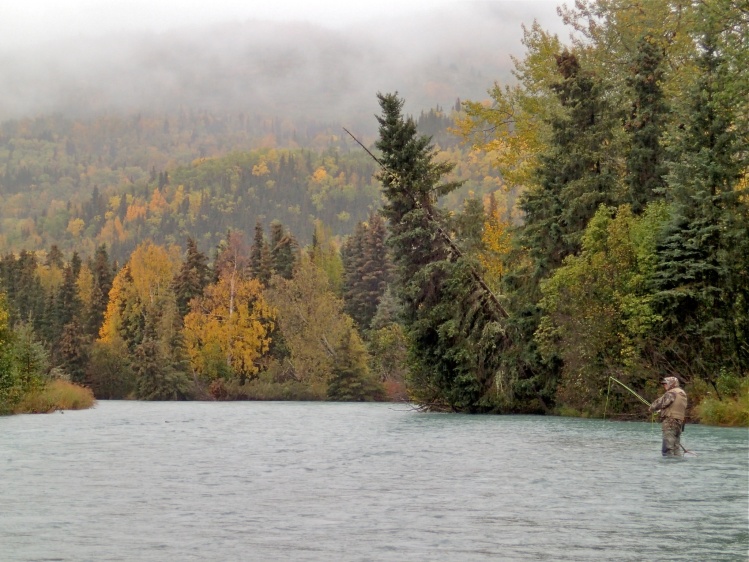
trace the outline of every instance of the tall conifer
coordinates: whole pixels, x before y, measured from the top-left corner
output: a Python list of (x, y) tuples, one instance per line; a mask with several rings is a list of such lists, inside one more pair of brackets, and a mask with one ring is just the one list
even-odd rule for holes
[(691, 88), (690, 112), (686, 117), (677, 147), (677, 160), (672, 163), (668, 180), (674, 214), (658, 248), (658, 265), (654, 280), (656, 304), (664, 318), (661, 368), (666, 372), (676, 372), (688, 378), (695, 376), (714, 382), (721, 369), (739, 373), (749, 369), (749, 351), (746, 347), (749, 305), (749, 213), (740, 188), (740, 181), (746, 169), (746, 149), (739, 141), (736, 127), (735, 106), (721, 95), (730, 72), (730, 64), (724, 59), (718, 35), (707, 18), (707, 28), (701, 38), (697, 68), (700, 74)]
[(402, 116), (403, 101), (393, 94), (379, 94), (382, 115), (378, 119), (381, 137), (375, 146), (382, 151), (382, 171), (379, 175), (386, 198), (382, 214), (388, 219), (391, 233), (389, 241), (397, 268), (399, 296), (403, 304), (404, 325), (411, 344), (411, 369), (409, 382), (414, 398), (430, 407), (444, 407), (457, 411), (477, 412), (494, 409), (496, 405), (489, 396), (497, 373), (504, 334), (498, 319), (497, 303), (480, 283), (470, 261), (462, 256), (458, 247), (446, 234), (448, 220), (445, 212), (436, 206), (437, 198), (460, 186), (455, 182), (441, 183), (443, 176), (452, 170), (453, 164), (437, 161), (428, 137), (418, 135), (413, 119)]

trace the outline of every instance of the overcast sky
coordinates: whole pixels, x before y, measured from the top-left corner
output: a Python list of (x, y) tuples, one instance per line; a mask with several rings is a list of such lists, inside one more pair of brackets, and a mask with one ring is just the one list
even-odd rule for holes
[[(6, 0), (0, 12), (0, 49), (23, 47), (60, 38), (74, 37), (79, 35), (94, 36), (120, 31), (161, 31), (188, 26), (253, 19), (284, 21), (306, 21), (330, 27), (337, 27), (389, 14), (406, 15), (461, 2), (459, 0), (310, 0)], [(482, 0), (486, 2), (519, 3), (524, 0)], [(561, 0), (542, 0), (554, 7)]]

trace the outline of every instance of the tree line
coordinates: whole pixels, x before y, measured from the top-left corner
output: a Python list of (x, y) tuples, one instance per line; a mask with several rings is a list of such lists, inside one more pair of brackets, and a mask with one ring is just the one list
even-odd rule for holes
[(140, 244), (120, 267), (102, 244), (91, 258), (83, 260), (75, 252), (67, 262), (55, 245), (41, 261), (31, 252), (5, 255), (0, 262), (0, 357), (3, 362), (0, 383), (0, 403), (7, 412), (25, 395), (51, 379), (63, 378), (92, 389), (97, 398), (134, 398), (147, 400), (236, 399), (380, 400), (405, 398), (404, 380), (405, 340), (386, 296), (391, 266), (385, 243), (385, 222), (374, 212), (341, 247), (324, 224), (317, 223), (311, 244), (304, 248), (278, 220), (271, 223), (268, 232), (258, 220), (250, 242), (242, 232), (229, 230), (210, 256), (201, 252), (195, 240), (188, 237), (185, 248), (155, 244), (151, 239)]
[(467, 102), (458, 128), (468, 143), (492, 155), (506, 182), (523, 188), (519, 201), (522, 223), (503, 227), (497, 216), (482, 225), (484, 234), (472, 248), (451, 224), (451, 216), (438, 206), (439, 198), (457, 187), (449, 178), (450, 166), (437, 159), (429, 139), (419, 134), (413, 119), (402, 114), (403, 101), (393, 94), (380, 94), (380, 176), (387, 201), (382, 214), (389, 220), (406, 336), (410, 344), (410, 379), (416, 398), (425, 404), (468, 412), (568, 412), (580, 415), (602, 415), (604, 408), (635, 416), (641, 408), (632, 397), (607, 387), (612, 376), (654, 397), (661, 377), (673, 374), (690, 385), (694, 402), (748, 395), (749, 387), (749, 200), (747, 194), (749, 130), (747, 8), (736, 2), (687, 2), (656, 0), (636, 3), (602, 0), (581, 2), (561, 12), (575, 33), (569, 45), (534, 24), (525, 30), (526, 57), (516, 61), (516, 84), (492, 88), (490, 102)]

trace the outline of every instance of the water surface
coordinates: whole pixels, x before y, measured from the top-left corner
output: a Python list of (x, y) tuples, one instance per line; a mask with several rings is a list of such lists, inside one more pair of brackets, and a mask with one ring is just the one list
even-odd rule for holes
[(660, 458), (660, 427), (652, 424), (524, 416), (493, 417), (420, 413), (391, 404), (100, 402), (94, 410), (0, 418), (0, 561), (92, 561), (373, 560), (526, 560), (573, 561), (628, 560), (741, 561), (749, 559), (749, 430), (688, 426), (682, 443), (699, 454), (680, 460)]

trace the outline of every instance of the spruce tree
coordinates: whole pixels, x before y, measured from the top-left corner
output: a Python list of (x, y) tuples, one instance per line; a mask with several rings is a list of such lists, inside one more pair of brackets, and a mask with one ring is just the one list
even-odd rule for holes
[(373, 318), (390, 281), (392, 268), (387, 247), (387, 229), (384, 221), (379, 213), (371, 213), (369, 219), (363, 240), (361, 269), (359, 273), (361, 281), (362, 303), (362, 309), (361, 313), (364, 329), (369, 329)]
[(358, 222), (353, 233), (346, 239), (341, 248), (341, 258), (344, 270), (343, 277), (343, 287), (344, 311), (355, 320), (360, 329), (364, 329), (366, 320), (361, 287), (361, 272), (363, 261), (363, 246), (367, 228), (363, 222)]
[(382, 400), (384, 396), (384, 390), (382, 386), (370, 372), (367, 363), (367, 353), (361, 341), (353, 330), (349, 329), (343, 335), (341, 341), (335, 350), (335, 360), (333, 364), (332, 371), (327, 390), (327, 396), (329, 400), (338, 401), (363, 401)]
[(636, 54), (627, 83), (633, 94), (632, 110), (625, 127), (631, 137), (627, 155), (626, 183), (628, 191), (626, 200), (636, 214), (641, 213), (649, 201), (664, 196), (665, 178), (667, 170), (665, 162), (665, 151), (661, 142), (668, 116), (668, 107), (665, 101), (662, 86), (664, 79), (664, 48), (652, 34), (645, 34), (638, 42)]
[(181, 400), (187, 397), (189, 384), (186, 375), (175, 368), (156, 333), (156, 319), (151, 317), (146, 323), (142, 340), (134, 349), (132, 364), (136, 377), (136, 394), (139, 399), (146, 400)]
[(603, 95), (601, 82), (581, 67), (575, 54), (565, 50), (557, 59), (557, 67), (561, 80), (552, 86), (562, 107), (562, 112), (551, 119), (552, 138), (548, 148), (539, 158), (540, 164), (537, 170), (538, 187), (527, 191), (521, 198), (521, 208), (525, 214), (525, 220), (521, 233), (522, 243), (528, 247), (537, 269), (536, 276), (540, 280), (562, 264), (564, 257), (579, 251), (583, 233), (589, 221), (602, 204), (617, 205), (622, 197), (618, 191), (614, 157), (607, 151), (611, 145), (613, 126), (611, 121), (612, 115)]
[(357, 225), (353, 234), (346, 240), (340, 252), (344, 267), (344, 283), (343, 294), (346, 312), (356, 321), (360, 329), (365, 330), (369, 328), (380, 301), (386, 290), (391, 276), (391, 266), (386, 245), (387, 228), (383, 219), (378, 213), (371, 213), (367, 223), (362, 222)]
[(382, 214), (388, 219), (391, 232), (389, 242), (397, 271), (399, 297), (402, 303), (404, 326), (411, 344), (411, 368), (409, 383), (413, 396), (425, 406), (470, 412), (487, 411), (495, 408), (490, 395), (497, 372), (504, 335), (500, 320), (503, 315), (495, 296), (487, 291), (470, 259), (463, 257), (458, 247), (446, 234), (448, 219), (447, 214), (436, 206), (437, 198), (459, 187), (459, 182), (441, 183), (443, 176), (452, 170), (453, 164), (437, 161), (428, 137), (418, 135), (413, 119), (402, 116), (403, 101), (393, 94), (378, 94), (383, 114), (378, 118), (380, 137), (375, 146), (382, 151), (380, 179), (386, 199)]
[(88, 350), (89, 344), (85, 334), (80, 325), (75, 319), (73, 321), (65, 325), (55, 347), (56, 349), (55, 355), (57, 364), (69, 375), (72, 382), (79, 384), (85, 384), (87, 380)]
[(718, 35), (707, 19), (707, 28), (702, 36), (697, 67), (699, 72), (690, 92), (690, 111), (683, 124), (668, 178), (668, 187), (673, 209), (673, 220), (664, 233), (658, 248), (657, 270), (653, 280), (657, 310), (663, 317), (659, 364), (664, 373), (676, 372), (686, 378), (698, 377), (714, 382), (722, 370), (739, 374), (749, 369), (749, 351), (746, 347), (746, 336), (749, 331), (749, 210), (739, 184), (746, 168), (746, 151), (740, 140), (736, 126), (736, 106), (721, 95), (733, 70), (724, 58)]
[(272, 221), (271, 226), (270, 249), (270, 255), (273, 272), (278, 275), (286, 279), (292, 279), (294, 269), (297, 260), (298, 244), (292, 235), (287, 232), (279, 221)]
[(114, 276), (114, 265), (110, 263), (108, 253), (105, 245), (100, 245), (96, 250), (92, 261), (89, 266), (93, 276), (93, 284), (90, 309), (88, 311), (85, 328), (86, 334), (92, 339), (97, 337), (103, 321)]
[(179, 313), (183, 318), (189, 311), (189, 305), (191, 300), (196, 297), (202, 295), (203, 290), (210, 280), (210, 273), (207, 256), (199, 251), (196, 242), (192, 237), (188, 237), (186, 255), (185, 259), (178, 273), (175, 277), (172, 285), (175, 293)]
[(503, 369), (511, 383), (513, 399), (521, 411), (546, 412), (553, 408), (561, 363), (558, 357), (542, 358), (534, 336), (542, 318), (539, 305), (541, 283), (563, 264), (565, 257), (580, 252), (582, 237), (589, 222), (601, 205), (617, 205), (623, 197), (618, 186), (616, 157), (612, 154), (613, 119), (615, 112), (607, 104), (601, 81), (581, 66), (575, 54), (566, 50), (555, 58), (559, 80), (550, 87), (560, 103), (560, 111), (549, 119), (551, 135), (547, 148), (539, 157), (535, 175), (538, 184), (526, 191), (520, 198), (520, 207), (524, 214), (524, 222), (516, 232), (515, 248), (508, 257), (508, 272), (503, 281), (511, 313), (507, 327), (514, 344), (504, 357)]
[(268, 245), (265, 238), (262, 222), (258, 219), (256, 222), (254, 229), (253, 243), (250, 250), (249, 264), (251, 277), (257, 279), (266, 286), (272, 273), (268, 260), (269, 252)]
[(482, 247), (482, 237), (486, 216), (482, 200), (471, 194), (464, 202), (462, 211), (455, 218), (454, 223), (455, 229), (465, 251), (473, 255)]

